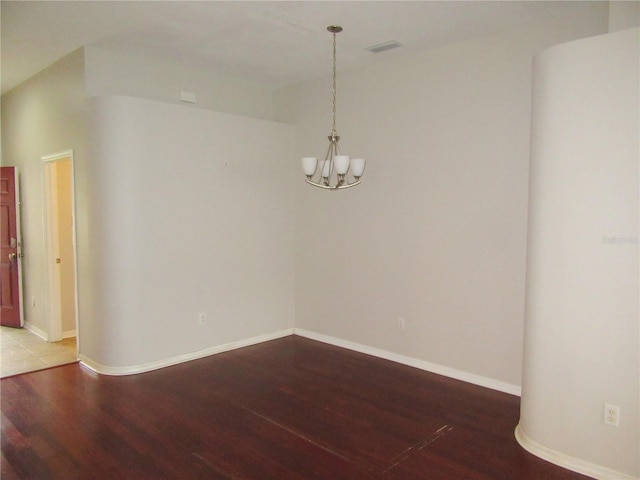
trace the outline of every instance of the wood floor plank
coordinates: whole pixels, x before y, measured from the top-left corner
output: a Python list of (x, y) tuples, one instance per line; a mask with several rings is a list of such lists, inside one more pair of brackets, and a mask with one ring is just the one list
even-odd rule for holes
[(519, 413), (519, 398), (296, 336), (292, 336), (139, 375), (120, 377), (99, 376), (75, 364), (1, 380), (2, 440), (1, 474), (3, 479), (226, 479), (411, 480), (415, 479), (452, 480), (524, 479), (575, 480), (587, 478), (546, 463), (519, 448), (513, 436)]

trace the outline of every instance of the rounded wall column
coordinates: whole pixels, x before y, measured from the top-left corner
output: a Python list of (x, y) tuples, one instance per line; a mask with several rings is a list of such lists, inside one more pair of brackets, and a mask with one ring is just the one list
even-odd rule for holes
[[(535, 57), (534, 78), (524, 361), (521, 416), (516, 435), (523, 448), (554, 463), (599, 478), (637, 478), (639, 474), (639, 348), (638, 241), (639, 123), (638, 28), (556, 46)], [(604, 404), (619, 406), (621, 414), (618, 428), (604, 423)]]

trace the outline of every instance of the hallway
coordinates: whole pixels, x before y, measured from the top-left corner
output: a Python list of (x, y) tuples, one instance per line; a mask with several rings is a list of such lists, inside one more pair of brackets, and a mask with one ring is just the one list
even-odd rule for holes
[(0, 331), (0, 379), (10, 376), (76, 362), (77, 361), (76, 342), (75, 337), (66, 338), (59, 342), (49, 343), (26, 329), (19, 329), (1, 326)]

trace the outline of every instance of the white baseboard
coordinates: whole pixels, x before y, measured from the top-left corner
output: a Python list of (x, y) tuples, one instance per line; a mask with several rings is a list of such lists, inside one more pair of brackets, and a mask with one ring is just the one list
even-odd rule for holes
[(599, 480), (640, 480), (639, 478), (609, 469), (605, 467), (582, 460), (562, 453), (544, 446), (527, 437), (519, 424), (515, 430), (515, 435), (516, 439), (521, 446), (530, 453), (556, 465), (593, 478)]
[(62, 338), (72, 338), (77, 336), (77, 334), (76, 330), (70, 330), (66, 331), (63, 331), (62, 334)]
[(392, 361), (480, 386), (510, 394), (520, 396), (522, 389), (518, 386), (432, 363), (410, 357), (325, 335), (297, 328), (293, 328), (217, 346), (148, 363), (137, 365), (115, 367), (101, 364), (80, 353), (79, 358), (81, 364), (93, 371), (100, 374), (118, 376), (136, 374), (151, 371), (208, 356), (280, 338), (294, 334), (314, 340)]
[[(49, 337), (47, 332), (26, 322), (24, 325), (24, 328), (34, 334), (46, 341), (49, 342)], [(76, 337), (76, 330), (70, 330), (62, 332), (62, 338), (69, 338)]]
[(381, 358), (427, 371), (459, 380), (476, 385), (488, 388), (517, 396), (521, 396), (521, 387), (516, 385), (511, 384), (433, 363), (401, 355), (391, 352), (325, 335), (309, 331), (303, 329), (295, 328), (293, 333), (314, 340), (366, 354)]
[(79, 355), (80, 364), (97, 373), (106, 375), (117, 376), (137, 374), (155, 370), (167, 367), (181, 363), (240, 348), (288, 336), (294, 334), (294, 329), (292, 328), (268, 334), (254, 337), (209, 348), (195, 352), (180, 355), (156, 361), (138, 365), (115, 367), (101, 364), (96, 362), (82, 354)]
[(41, 338), (46, 341), (50, 341), (48, 339), (48, 334), (44, 331), (37, 327), (25, 321), (24, 328), (27, 330)]

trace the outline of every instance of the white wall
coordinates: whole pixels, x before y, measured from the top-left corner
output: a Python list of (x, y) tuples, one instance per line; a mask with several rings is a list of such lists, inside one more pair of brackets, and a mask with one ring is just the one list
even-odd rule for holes
[[(519, 427), (522, 444), (565, 465), (577, 467), (599, 478), (628, 478), (602, 470), (599, 466), (637, 478), (640, 473), (639, 456), (640, 449), (639, 264), (638, 246), (639, 194), (639, 29), (635, 29), (557, 46), (536, 57), (531, 172), (525, 352), (521, 423)], [(620, 428), (603, 424), (604, 403), (620, 406)]]
[[(373, 66), (338, 74), (338, 131), (343, 153), (362, 156), (369, 161), (362, 185), (346, 191), (328, 192), (306, 186), (299, 165), (296, 192), (296, 327), (483, 377), (517, 394), (521, 380), (531, 88), (531, 61), (536, 52), (553, 44), (606, 31), (607, 19), (605, 15), (589, 22), (558, 20), (558, 24), (494, 36), (406, 55), (397, 50), (380, 55)], [(276, 118), (298, 125), (297, 155), (323, 156), (331, 123), (331, 91), (329, 77), (276, 91)], [(398, 317), (406, 318), (406, 331), (398, 329)]]
[[(131, 294), (122, 290), (102, 294), (100, 269), (131, 248), (125, 237), (141, 240), (135, 223), (130, 231), (118, 231), (118, 249), (104, 253), (102, 237), (96, 236), (111, 208), (106, 204), (96, 205), (96, 196), (103, 188), (97, 170), (115, 160), (106, 157), (109, 148), (87, 155), (87, 114), (85, 69), (89, 83), (97, 71), (95, 65), (85, 68), (85, 53), (80, 49), (2, 96), (2, 164), (19, 166), (22, 176), (26, 322), (44, 334), (49, 330), (43, 223), (42, 155), (73, 149), (75, 162), (80, 336), (80, 355), (101, 365), (131, 365), (191, 352), (292, 327), (293, 292), (292, 187), (291, 165), (281, 163), (292, 157), (290, 127), (224, 115), (213, 118), (208, 110), (173, 105), (178, 113), (166, 111), (173, 134), (155, 135), (145, 123), (147, 136), (135, 129), (126, 132), (149, 144), (123, 144), (117, 158), (128, 163), (122, 167), (138, 166), (135, 182), (155, 194), (154, 204), (141, 203), (137, 197), (126, 198), (128, 211), (144, 206), (136, 215), (144, 215), (154, 208), (166, 210), (157, 200), (170, 190), (187, 195), (181, 200), (184, 210), (161, 220), (189, 222), (184, 212), (189, 200), (201, 200), (193, 214), (203, 222), (184, 226), (205, 233), (215, 230), (215, 238), (195, 236), (190, 232), (166, 240), (158, 251), (146, 250), (146, 264), (164, 265), (168, 257), (183, 265), (197, 263), (198, 268), (180, 303), (171, 309), (144, 304), (170, 298), (153, 287), (157, 278), (147, 276), (149, 268), (134, 274), (150, 291), (130, 305), (150, 318), (141, 322), (127, 313), (128, 322), (111, 321), (109, 306), (94, 316), (95, 309), (108, 299), (116, 309), (122, 305), (118, 295)], [(214, 106), (258, 117), (271, 115), (271, 98), (263, 89), (237, 81), (232, 86), (222, 78), (212, 78), (210, 85), (217, 85)], [(189, 185), (195, 178), (201, 182), (219, 172), (220, 155), (235, 157), (225, 172), (223, 189), (194, 192)], [(168, 95), (175, 77), (156, 66), (164, 82), (146, 82), (163, 86), (149, 89), (140, 96)], [(201, 310), (208, 314), (207, 326), (195, 330), (188, 328), (175, 335), (185, 321), (191, 328)], [(158, 149), (153, 158), (136, 156), (134, 163), (125, 148)], [(117, 287), (132, 280), (133, 273), (126, 269), (117, 272), (121, 279), (110, 278)], [(235, 273), (247, 275), (254, 292), (246, 293)], [(112, 74), (110, 88), (117, 91), (128, 83)], [(107, 55), (102, 73), (110, 72), (115, 60)], [(97, 136), (96, 140), (119, 145), (120, 139)], [(168, 172), (159, 179), (149, 186), (154, 171)], [(179, 309), (184, 316), (167, 318), (161, 315)], [(140, 76), (131, 76), (134, 86), (141, 89)], [(132, 181), (131, 171), (126, 171), (120, 180)], [(199, 143), (193, 145), (193, 132), (200, 132)], [(250, 249), (248, 254), (235, 255), (241, 247)], [(86, 55), (87, 61), (96, 62), (96, 56)], [(157, 334), (160, 344), (148, 341)], [(193, 274), (180, 269), (179, 277)], [(176, 340), (164, 349), (169, 337)], [(191, 78), (190, 72), (183, 72), (183, 78)], [(214, 281), (216, 292), (208, 291)], [(217, 133), (210, 129), (223, 125)], [(153, 329), (159, 321), (165, 326)], [(150, 61), (140, 66), (149, 69)], [(260, 282), (269, 279), (267, 288)], [(161, 166), (166, 159), (171, 165)], [(229, 193), (235, 189), (237, 198)]]
[[(535, 52), (550, 45), (602, 32), (608, 27), (606, 15), (594, 14), (590, 20), (558, 19), (556, 23), (405, 56), (400, 51), (383, 53), (371, 67), (339, 74), (338, 125), (345, 153), (361, 154), (370, 160), (365, 183), (353, 190), (334, 195), (309, 189), (298, 175), (295, 194), (296, 322), (300, 327), (493, 379), (515, 390), (519, 389), (524, 285), (531, 59)], [(261, 118), (272, 118), (271, 98), (263, 88), (210, 76), (153, 58), (141, 59), (122, 52), (88, 47), (84, 63), (87, 93), (133, 95), (175, 103), (180, 90), (194, 91), (204, 107)], [(328, 78), (280, 90), (276, 95), (277, 119), (299, 125), (296, 155), (324, 153), (330, 122), (330, 86)], [(95, 280), (95, 233), (99, 225), (81, 226), (80, 267), (84, 259)], [(97, 208), (92, 202), (95, 183), (82, 180), (81, 209)], [(81, 300), (92, 303), (98, 290), (82, 293), (84, 286), (80, 277)], [(112, 353), (101, 352), (94, 338), (97, 356), (110, 362)], [(407, 318), (407, 331), (397, 330), (397, 317)], [(89, 169), (97, 164), (85, 158), (77, 169)], [(332, 251), (331, 262), (319, 253)], [(297, 159), (288, 166), (298, 172)], [(93, 210), (82, 218), (95, 218)], [(26, 128), (18, 133), (29, 138)]]
[[(290, 126), (142, 99), (123, 97), (98, 97), (91, 100), (88, 173), (86, 180), (92, 194), (88, 201), (90, 250), (81, 322), (81, 353), (84, 361), (107, 370), (120, 368), (122, 373), (186, 354), (293, 328), (293, 180), (292, 176), (293, 134)], [(207, 324), (198, 325), (199, 313), (207, 314)]]
[[(23, 272), (25, 321), (29, 327), (34, 327), (40, 332), (46, 334), (49, 330), (47, 297), (48, 293), (43, 222), (43, 165), (41, 156), (72, 149), (76, 159), (83, 160), (85, 153), (84, 78), (84, 56), (82, 50), (77, 50), (19, 86), (2, 96), (2, 165), (16, 165), (21, 172), (22, 214), (22, 236), (24, 247)], [(83, 207), (87, 193), (83, 170), (76, 168), (77, 219), (79, 259), (79, 290), (82, 290), (82, 268), (86, 250), (86, 213)], [(63, 329), (76, 329), (68, 324)]]
[(157, 100), (172, 103), (178, 103), (180, 91), (185, 91), (196, 94), (197, 107), (216, 111), (269, 120), (273, 118), (271, 89), (246, 80), (227, 77), (209, 72), (205, 68), (197, 69), (151, 55), (142, 55), (113, 48), (105, 48), (90, 46), (85, 48), (85, 60), (86, 92), (88, 96), (107, 95), (124, 95)]
[(640, 26), (640, 1), (636, 0), (613, 0), (609, 2), (609, 32), (613, 32), (623, 30)]

